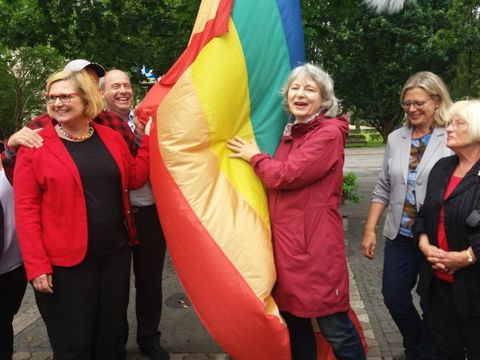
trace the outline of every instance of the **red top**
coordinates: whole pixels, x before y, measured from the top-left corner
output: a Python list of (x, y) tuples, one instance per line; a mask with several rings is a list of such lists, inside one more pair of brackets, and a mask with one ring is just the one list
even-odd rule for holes
[[(440, 213), (440, 217), (437, 237), (438, 241), (438, 247), (443, 250), (449, 252), (448, 242), (446, 236), (444, 218), (444, 207), (442, 206)], [(452, 175), (446, 189), (444, 196), (444, 200), (448, 198), (448, 197), (453, 191), (463, 178)], [(435, 271), (435, 276), (441, 280), (446, 281), (452, 283), (454, 278), (453, 276), (440, 270)]]

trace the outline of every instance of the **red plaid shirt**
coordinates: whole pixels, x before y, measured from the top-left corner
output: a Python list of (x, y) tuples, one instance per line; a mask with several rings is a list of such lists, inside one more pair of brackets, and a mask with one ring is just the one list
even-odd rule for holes
[[(138, 146), (135, 141), (135, 136), (129, 127), (126, 121), (123, 120), (113, 112), (101, 111), (93, 121), (97, 123), (111, 128), (121, 133), (124, 139), (127, 143), (132, 154), (135, 155), (138, 148)], [(1, 153), (1, 159), (8, 179), (12, 182), (13, 176), (13, 171), (15, 164), (15, 150), (7, 147), (7, 150)], [(43, 128), (47, 123), (51, 121), (56, 125), (56, 120), (50, 117), (46, 112), (32, 119), (26, 126), (33, 129)], [(8, 150), (9, 154), (6, 154)]]

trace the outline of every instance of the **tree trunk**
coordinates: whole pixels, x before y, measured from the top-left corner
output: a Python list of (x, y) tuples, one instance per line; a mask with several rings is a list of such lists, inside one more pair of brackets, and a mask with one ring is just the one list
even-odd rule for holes
[(23, 101), (23, 94), (21, 88), (17, 87), (15, 90), (16, 95), (15, 104), (15, 108), (13, 116), (14, 118), (14, 122), (15, 128), (16, 130), (20, 129), (23, 125), (23, 108), (24, 110)]
[(390, 117), (380, 118), (380, 120), (378, 124), (377, 124), (376, 128), (379, 132), (381, 134), (384, 145), (387, 142), (388, 136), (396, 127), (395, 124), (397, 124), (397, 120), (396, 122), (394, 118)]

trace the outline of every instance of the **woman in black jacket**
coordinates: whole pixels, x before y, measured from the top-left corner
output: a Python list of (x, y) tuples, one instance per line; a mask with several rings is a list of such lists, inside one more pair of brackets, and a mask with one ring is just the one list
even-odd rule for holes
[(477, 337), (480, 332), (480, 265), (476, 263), (480, 255), (480, 212), (474, 211), (480, 207), (480, 100), (456, 102), (451, 109), (452, 116), (447, 128), (447, 146), (453, 150), (455, 155), (439, 160), (430, 173), (425, 202), (415, 221), (415, 231), (420, 249), (424, 257), (421, 265), (418, 291), (429, 310), (427, 318), (441, 359), (480, 359), (480, 342)]

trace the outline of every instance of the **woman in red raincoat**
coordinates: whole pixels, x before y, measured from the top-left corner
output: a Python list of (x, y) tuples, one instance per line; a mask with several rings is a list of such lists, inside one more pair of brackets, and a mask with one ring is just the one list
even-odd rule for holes
[(257, 145), (237, 137), (229, 141), (229, 148), (234, 152), (231, 157), (243, 159), (251, 163), (257, 175), (267, 187), (277, 274), (277, 282), (273, 292), (274, 298), (289, 328), (293, 360), (316, 360), (316, 347), (311, 318), (315, 318), (323, 335), (330, 344), (337, 359), (365, 359), (365, 353), (359, 334), (348, 315), (349, 301), (348, 273), (344, 245), (343, 224), (339, 209), (342, 196), (342, 189), (345, 139), (348, 133), (348, 120), (339, 114), (339, 105), (333, 90), (333, 81), (329, 75), (312, 64), (305, 64), (293, 70), (282, 91), (288, 111), (292, 116), (292, 121), (288, 124), (274, 157), (260, 151)]

